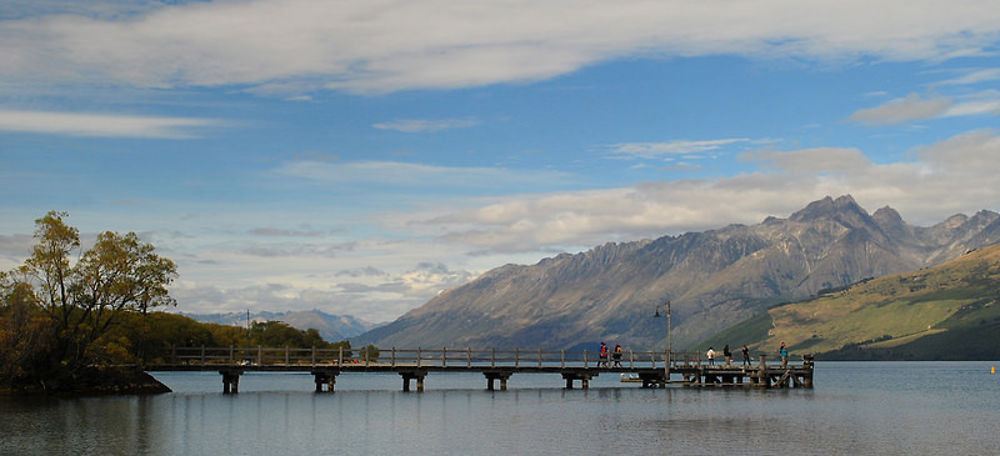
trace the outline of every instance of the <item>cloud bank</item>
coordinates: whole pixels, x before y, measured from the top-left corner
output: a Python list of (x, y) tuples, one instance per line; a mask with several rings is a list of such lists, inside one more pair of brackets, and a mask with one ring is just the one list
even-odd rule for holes
[(729, 177), (650, 182), (616, 189), (558, 193), (509, 198), (472, 209), (461, 209), (421, 221), (431, 231), (445, 231), (441, 240), (469, 245), (478, 249), (512, 252), (567, 248), (588, 248), (608, 241), (628, 240), (716, 228), (732, 223), (758, 223), (767, 216), (786, 216), (811, 201), (829, 195), (851, 194), (870, 210), (888, 204), (899, 210), (910, 223), (933, 223), (955, 213), (998, 208), (978, 206), (986, 202), (1000, 202), (1000, 188), (995, 185), (996, 176), (1000, 174), (1000, 138), (993, 130), (980, 130), (957, 135), (941, 142), (914, 150), (915, 161), (885, 164), (873, 163), (861, 150), (846, 148), (820, 148), (746, 154), (741, 158), (759, 165), (759, 171)]
[(190, 86), (242, 86), (263, 92), (301, 92), (323, 88), (359, 93), (379, 93), (418, 88), (453, 88), (545, 79), (573, 72), (585, 66), (628, 56), (681, 57), (730, 54), (770, 58), (792, 57), (825, 61), (849, 61), (865, 56), (883, 60), (939, 60), (985, 53), (1000, 35), (1000, 11), (991, 0), (938, 1), (886, 0), (874, 5), (869, 1), (805, 2), (786, 0), (760, 0), (731, 3), (671, 1), (610, 2), (591, 0), (541, 2), (520, 0), (462, 3), (440, 0), (397, 2), (389, 0), (325, 3), (306, 0), (187, 3), (116, 15), (88, 12), (67, 4), (62, 14), (53, 14), (53, 8), (39, 10), (36, 16), (16, 16), (0, 23), (0, 78), (57, 83), (115, 84), (151, 88)]
[(95, 137), (125, 137), (175, 139), (184, 139), (198, 137), (198, 132), (210, 127), (221, 127), (227, 125), (223, 121), (212, 119), (169, 117), (132, 116), (89, 113), (79, 113), (9, 110), (0, 110), (0, 131), (5, 131)]

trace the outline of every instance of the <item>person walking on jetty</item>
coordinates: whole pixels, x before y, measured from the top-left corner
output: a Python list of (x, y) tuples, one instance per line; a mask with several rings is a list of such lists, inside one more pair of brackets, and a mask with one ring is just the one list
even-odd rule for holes
[(744, 344), (741, 351), (743, 356), (743, 358), (744, 366), (749, 367), (751, 366), (749, 356), (750, 358), (748, 346)]
[(715, 352), (713, 347), (710, 346), (710, 347), (706, 354), (706, 357), (710, 365), (714, 365), (715, 364), (714, 360), (715, 356)]
[(598, 367), (609, 367), (608, 360), (608, 348), (604, 341), (600, 342), (599, 359)]
[(623, 353), (623, 349), (620, 344), (616, 344), (612, 354), (614, 362), (614, 367), (622, 367), (621, 362), (622, 357)]
[(732, 361), (732, 354), (731, 352), (728, 344), (726, 344), (723, 349), (723, 353), (725, 360), (726, 366), (730, 365)]
[(784, 341), (782, 341), (780, 347), (779, 353), (782, 361), (782, 366), (783, 368), (787, 367), (788, 355), (788, 351), (786, 345)]

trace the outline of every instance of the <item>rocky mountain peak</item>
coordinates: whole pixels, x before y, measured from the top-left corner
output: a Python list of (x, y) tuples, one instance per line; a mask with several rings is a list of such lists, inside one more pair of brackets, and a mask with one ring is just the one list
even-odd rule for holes
[(978, 227), (983, 227), (993, 223), (1000, 218), (1000, 214), (987, 210), (981, 210), (972, 216), (968, 221)]
[(884, 233), (898, 240), (901, 240), (909, 235), (909, 231), (906, 224), (899, 213), (895, 210), (888, 206), (884, 206), (872, 214), (872, 218), (877, 225), (882, 229)]
[(822, 199), (811, 203), (801, 210), (793, 213), (789, 219), (796, 222), (809, 222), (826, 218), (834, 218), (841, 214), (868, 216), (867, 212), (859, 206), (851, 195), (843, 195), (834, 200), (830, 195)]
[(955, 229), (959, 227), (967, 222), (969, 218), (964, 214), (955, 214), (935, 226), (950, 230)]
[(903, 220), (900, 214), (892, 208), (888, 206), (885, 206), (875, 211), (872, 217), (879, 225), (895, 225), (903, 223)]

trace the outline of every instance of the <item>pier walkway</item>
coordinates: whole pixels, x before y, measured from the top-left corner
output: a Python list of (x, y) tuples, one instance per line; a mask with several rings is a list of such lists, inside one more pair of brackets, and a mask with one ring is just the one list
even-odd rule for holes
[(391, 372), (401, 375), (403, 391), (411, 391), (411, 381), (416, 381), (416, 391), (423, 391), (428, 373), (451, 372), (481, 372), (487, 381), (487, 390), (505, 390), (512, 374), (560, 374), (565, 381), (565, 387), (571, 390), (578, 381), (581, 388), (588, 389), (590, 380), (603, 373), (621, 374), (631, 382), (640, 383), (643, 388), (662, 387), (673, 384), (692, 387), (812, 388), (814, 364), (810, 356), (795, 364), (768, 363), (765, 355), (759, 355), (756, 363), (750, 366), (718, 362), (709, 365), (691, 353), (641, 352), (626, 351), (619, 363), (609, 359), (605, 366), (595, 353), (586, 351), (568, 351), (472, 349), (400, 349), (360, 350), (359, 357), (340, 349), (324, 349), (209, 347), (174, 347), (145, 366), (146, 371), (217, 371), (222, 375), (223, 393), (238, 393), (240, 376), (247, 371), (281, 372), (310, 372), (314, 377), (316, 392), (334, 392), (337, 377), (342, 373), (360, 373)]

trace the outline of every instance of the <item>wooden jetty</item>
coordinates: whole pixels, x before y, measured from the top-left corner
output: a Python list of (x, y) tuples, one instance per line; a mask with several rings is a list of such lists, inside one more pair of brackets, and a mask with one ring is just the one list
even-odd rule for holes
[(174, 347), (145, 366), (146, 371), (218, 371), (222, 376), (224, 394), (238, 393), (240, 376), (245, 372), (310, 372), (314, 377), (316, 392), (334, 392), (337, 376), (343, 373), (397, 373), (402, 377), (402, 391), (411, 391), (411, 381), (416, 381), (416, 391), (423, 391), (427, 374), (443, 372), (479, 372), (487, 379), (486, 390), (506, 390), (512, 374), (561, 374), (567, 389), (572, 389), (577, 381), (583, 389), (589, 388), (590, 381), (602, 373), (627, 374), (643, 387), (650, 388), (676, 385), (694, 387), (813, 388), (813, 358), (807, 355), (802, 363), (790, 364), (768, 363), (765, 355), (760, 355), (756, 364), (705, 363), (692, 353), (640, 352), (627, 351), (619, 362), (612, 360), (603, 361), (595, 353), (586, 351), (572, 352), (568, 351), (472, 349), (380, 349), (378, 357), (369, 357), (369, 350), (361, 350), (361, 358), (353, 358), (341, 349), (324, 349), (208, 347)]

